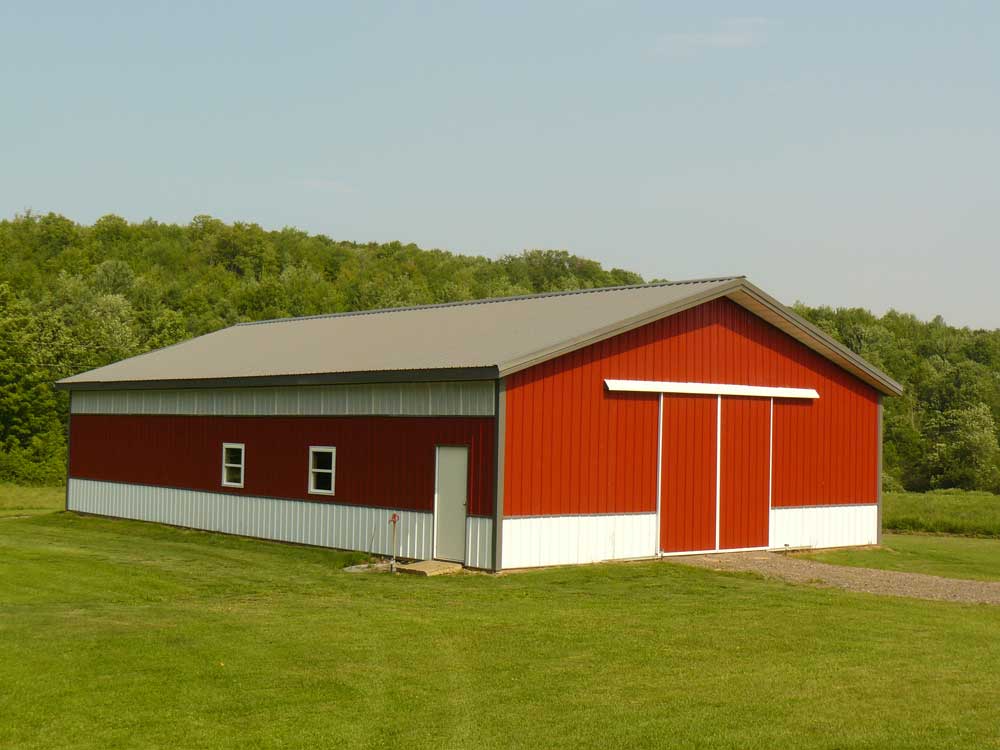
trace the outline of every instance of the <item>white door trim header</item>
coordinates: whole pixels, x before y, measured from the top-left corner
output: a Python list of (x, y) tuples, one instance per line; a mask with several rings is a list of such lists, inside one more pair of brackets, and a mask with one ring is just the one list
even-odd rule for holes
[(805, 388), (776, 387), (727, 384), (634, 380), (605, 379), (605, 384), (609, 391), (625, 392), (669, 393), (682, 394), (779, 398), (818, 399), (819, 395), (815, 389)]

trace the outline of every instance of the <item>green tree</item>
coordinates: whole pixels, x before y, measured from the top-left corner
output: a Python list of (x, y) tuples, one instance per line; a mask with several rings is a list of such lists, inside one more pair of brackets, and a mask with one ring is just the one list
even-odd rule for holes
[(1000, 491), (1000, 447), (998, 443), (996, 426), (993, 416), (985, 404), (980, 403), (965, 407), (930, 413), (926, 419), (925, 432), (929, 449), (927, 456), (931, 486), (936, 488), (957, 487), (965, 489), (987, 489), (993, 491)]

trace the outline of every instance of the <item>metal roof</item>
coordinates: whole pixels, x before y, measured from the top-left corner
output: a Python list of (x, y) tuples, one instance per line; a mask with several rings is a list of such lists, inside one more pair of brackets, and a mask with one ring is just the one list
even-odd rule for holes
[(296, 384), (463, 379), (489, 379), (500, 377), (719, 297), (729, 297), (886, 394), (901, 394), (901, 386), (739, 276), (491, 299), (435, 305), (283, 319), (240, 324), (61, 380), (56, 385), (73, 390)]

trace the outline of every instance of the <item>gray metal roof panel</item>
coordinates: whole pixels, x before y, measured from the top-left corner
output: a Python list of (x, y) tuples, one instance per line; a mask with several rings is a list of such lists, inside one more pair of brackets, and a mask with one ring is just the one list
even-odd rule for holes
[(509, 373), (717, 297), (729, 295), (748, 286), (742, 276), (472, 301), (428, 306), (283, 319), (240, 324), (64, 379), (57, 384), (63, 388), (146, 387), (150, 384), (192, 387), (207, 383), (324, 382), (381, 378), (401, 379), (409, 372), (467, 373), (469, 378)]
[(168, 347), (118, 362), (59, 381), (67, 385), (90, 381), (117, 382), (181, 379), (189, 380), (357, 372), (415, 370), (496, 366), (522, 355), (551, 346), (673, 300), (730, 282), (724, 279), (483, 300), (449, 304), (286, 319), (236, 325)]

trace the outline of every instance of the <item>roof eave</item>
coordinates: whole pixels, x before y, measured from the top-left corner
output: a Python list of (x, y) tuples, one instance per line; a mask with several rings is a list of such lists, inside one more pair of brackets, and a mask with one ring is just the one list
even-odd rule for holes
[(59, 381), (54, 384), (57, 389), (70, 391), (132, 390), (219, 388), (285, 386), (309, 386), (339, 384), (458, 381), (467, 380), (495, 380), (498, 376), (498, 369), (493, 365), (472, 367), (423, 369), (417, 370), (368, 371), (334, 373), (316, 373), (287, 375), (186, 379), (174, 379), (115, 381)]
[(759, 315), (760, 313), (739, 296), (745, 295), (802, 334), (802, 338), (793, 336), (802, 343), (886, 395), (899, 396), (903, 394), (903, 386), (847, 347), (751, 283), (744, 280), (739, 289), (729, 296), (738, 304)]

